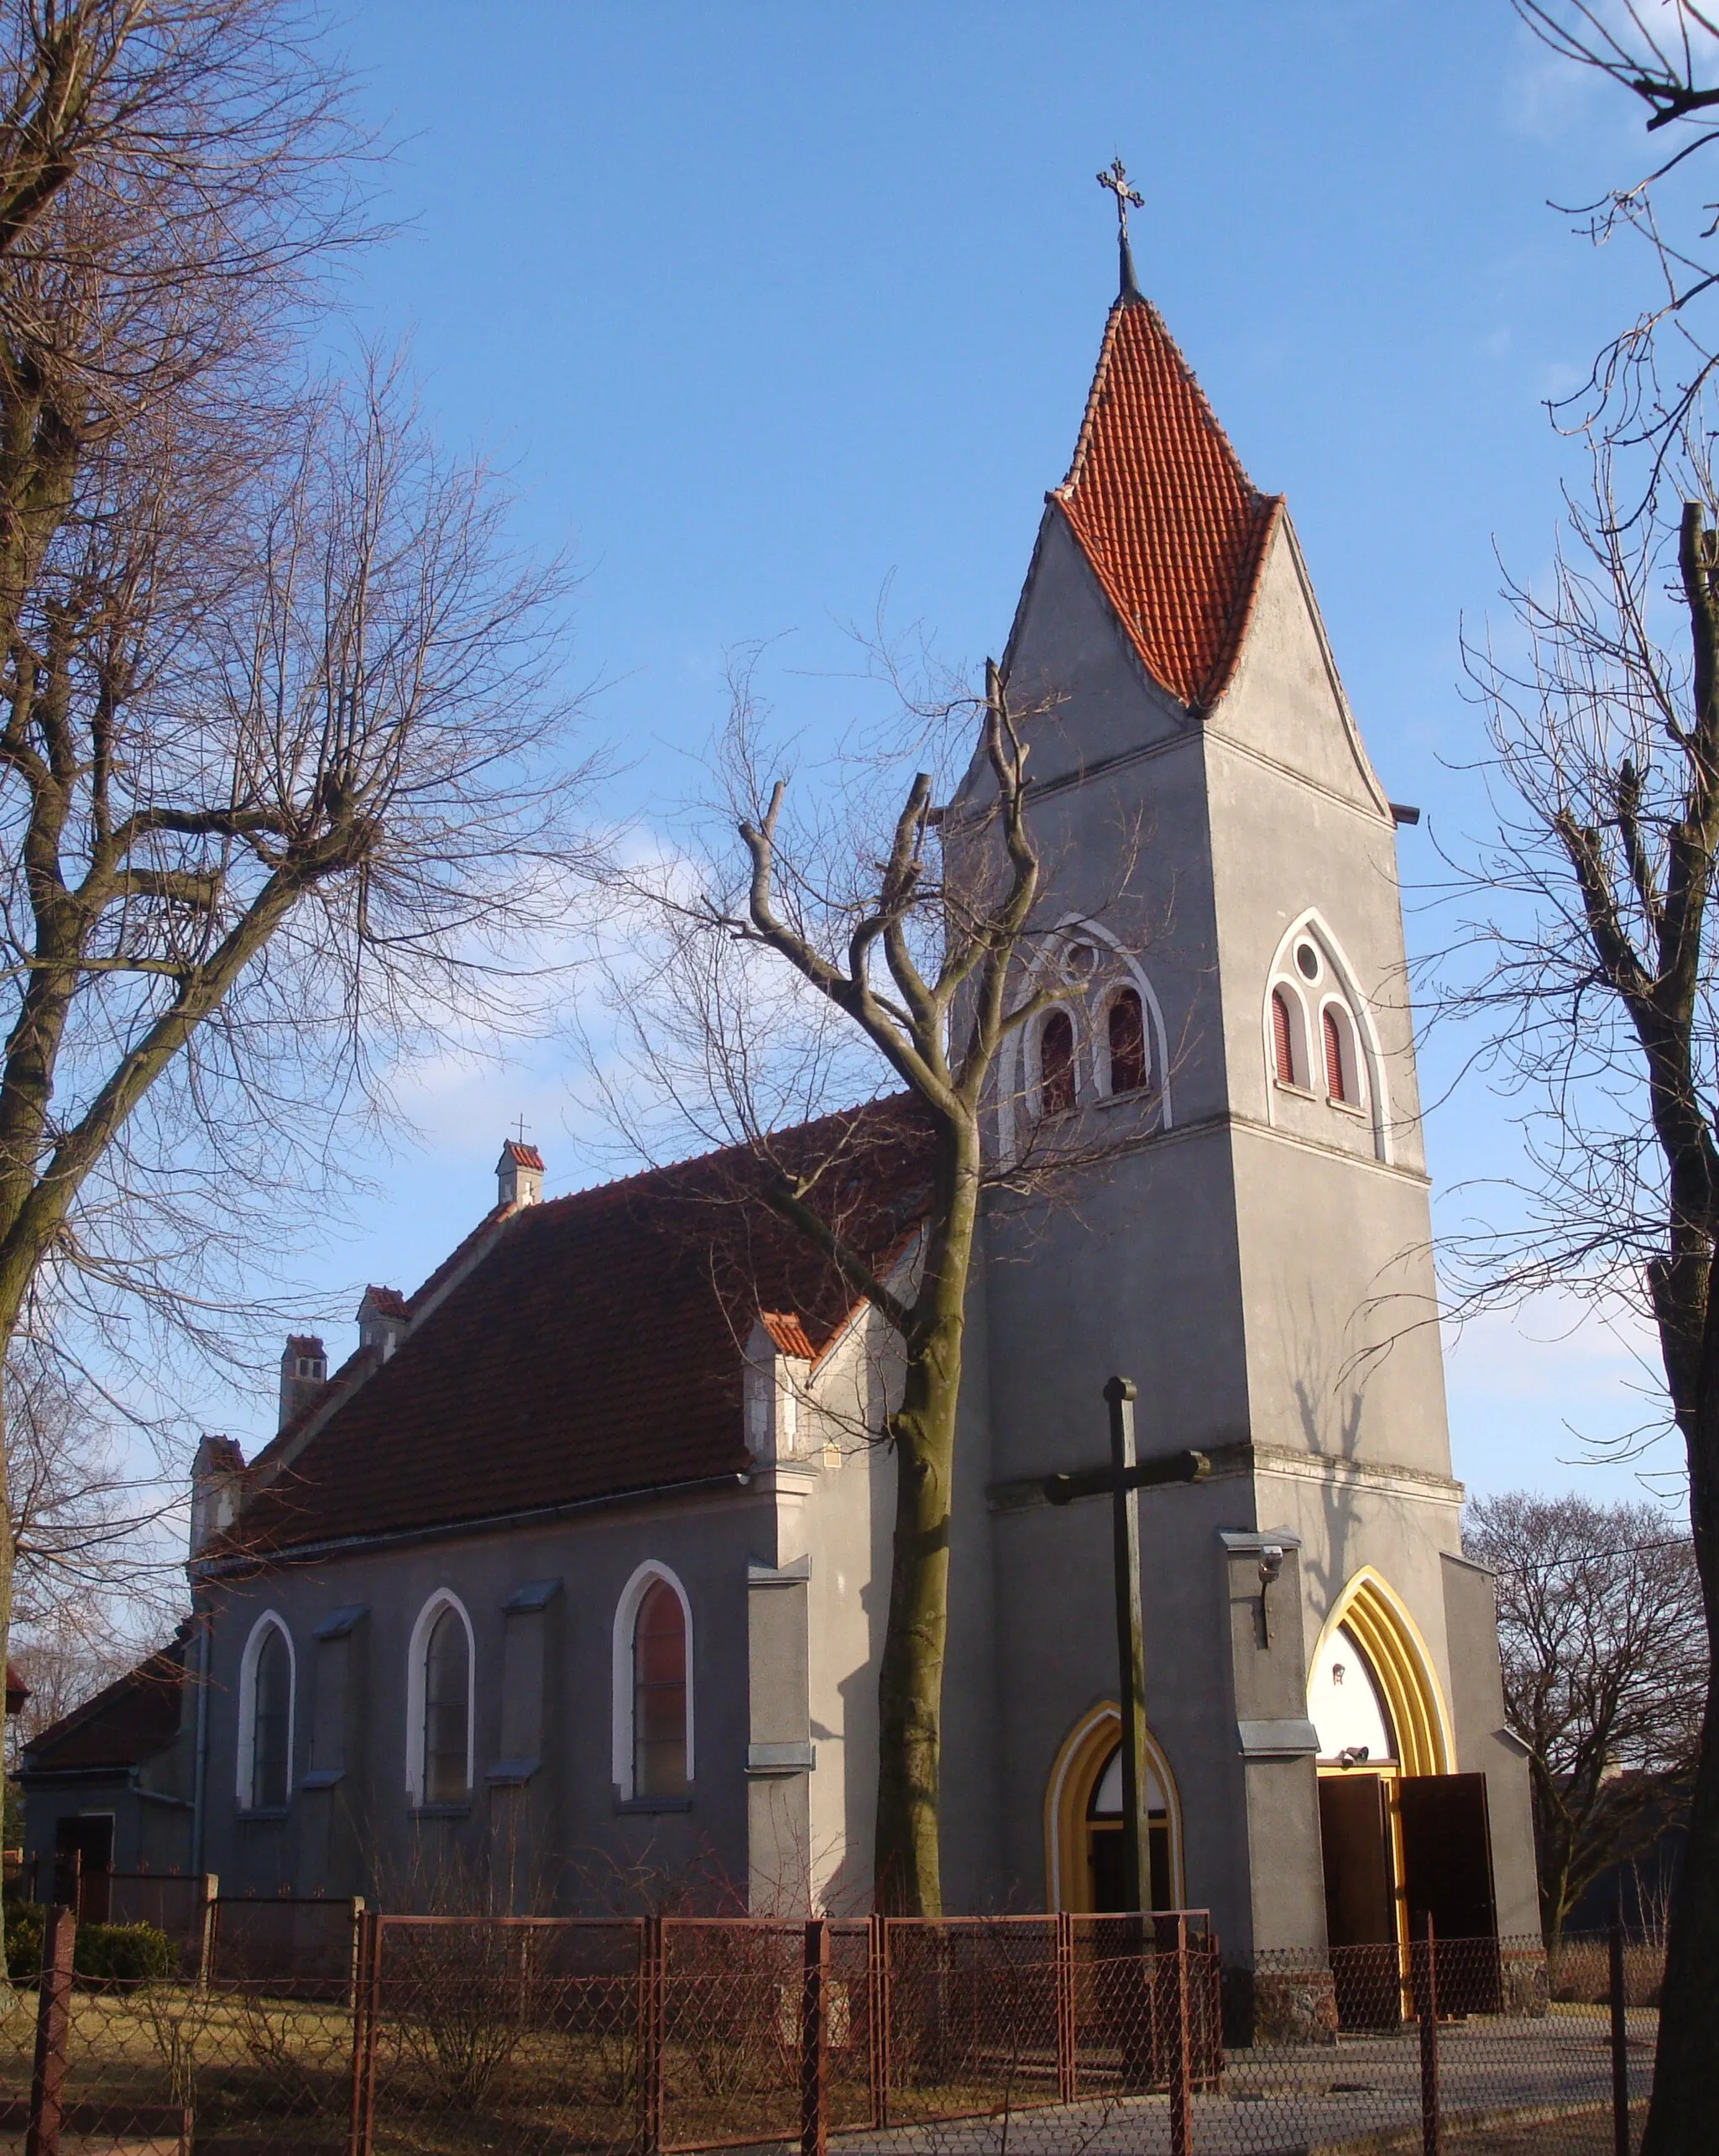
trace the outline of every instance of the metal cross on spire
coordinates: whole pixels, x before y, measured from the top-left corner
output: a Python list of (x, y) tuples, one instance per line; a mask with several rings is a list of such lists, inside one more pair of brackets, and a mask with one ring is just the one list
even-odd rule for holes
[(522, 1146), (525, 1140), (527, 1127), (525, 1120), (522, 1114), (517, 1118), (518, 1141)]
[(1118, 238), (1120, 260), (1120, 298), (1125, 301), (1140, 297), (1133, 269), (1128, 231), (1128, 208), (1144, 207), (1144, 196), (1129, 186), (1123, 162), (1117, 155), (1108, 170), (1100, 170), (1096, 176), (1099, 184), (1114, 195), (1118, 218)]

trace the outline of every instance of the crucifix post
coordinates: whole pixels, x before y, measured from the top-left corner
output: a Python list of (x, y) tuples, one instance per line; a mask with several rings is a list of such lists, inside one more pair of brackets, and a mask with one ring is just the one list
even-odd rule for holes
[(1142, 1488), (1200, 1481), (1210, 1473), (1209, 1459), (1199, 1452), (1185, 1451), (1142, 1463), (1137, 1460), (1133, 1409), (1137, 1389), (1131, 1379), (1114, 1375), (1103, 1388), (1110, 1411), (1110, 1458), (1106, 1467), (1050, 1475), (1042, 1485), (1047, 1502), (1062, 1507), (1081, 1497), (1106, 1494), (1111, 1498), (1121, 1739), (1123, 1816), (1123, 1905), (1126, 1912), (1144, 1912), (1150, 1900), (1149, 1823), (1145, 1796), (1150, 1773), (1147, 1753), (1136, 1492)]

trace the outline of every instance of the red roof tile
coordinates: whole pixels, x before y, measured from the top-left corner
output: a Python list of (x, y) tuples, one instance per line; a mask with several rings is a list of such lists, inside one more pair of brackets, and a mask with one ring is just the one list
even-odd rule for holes
[(546, 1166), (540, 1150), (533, 1145), (514, 1140), (508, 1140), (504, 1143), (503, 1157), (518, 1165), (542, 1171)]
[(20, 1761), (24, 1772), (119, 1769), (136, 1765), (167, 1748), (179, 1734), (187, 1629), (183, 1627), (174, 1641), (40, 1735), (25, 1748)]
[(780, 1354), (789, 1358), (809, 1361), (815, 1359), (818, 1351), (798, 1316), (791, 1313), (760, 1311), (760, 1320)]
[(1142, 299), (1120, 300), (1110, 313), (1074, 458), (1066, 480), (1050, 499), (1060, 507), (1152, 677), (1183, 704), (1196, 709), (1210, 709), (1225, 687), (1236, 661), (1281, 500), (1255, 490), (1156, 309)]
[[(812, 1245), (764, 1206), (760, 1164), (743, 1148), (512, 1212), (468, 1272), (311, 1434), (300, 1450), (247, 1498), (227, 1546), (234, 1554), (459, 1522), (742, 1473), (749, 1464), (742, 1410), (742, 1349), (761, 1306), (792, 1321), (808, 1350), (829, 1341), (852, 1307), (853, 1294)], [(923, 1211), (930, 1174), (927, 1125), (910, 1102), (893, 1098), (773, 1138), (776, 1157), (818, 1170), (812, 1200), (872, 1264), (889, 1263)]]
[(367, 1305), (375, 1314), (405, 1318), (408, 1314), (407, 1300), (400, 1290), (373, 1284), (366, 1286), (361, 1306)]

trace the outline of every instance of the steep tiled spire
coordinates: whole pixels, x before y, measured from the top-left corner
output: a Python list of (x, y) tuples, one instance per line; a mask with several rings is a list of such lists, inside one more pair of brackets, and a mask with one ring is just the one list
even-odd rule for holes
[(1269, 541), (1283, 503), (1255, 489), (1154, 307), (1126, 290), (1110, 316), (1079, 442), (1067, 479), (1050, 499), (1061, 509), (1153, 678), (1184, 705), (1204, 710), (1216, 702), (1233, 671)]

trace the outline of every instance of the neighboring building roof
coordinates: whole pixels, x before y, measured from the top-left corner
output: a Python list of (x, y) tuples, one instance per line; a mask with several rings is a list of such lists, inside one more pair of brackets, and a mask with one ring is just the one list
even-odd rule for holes
[(182, 1627), (174, 1641), (44, 1731), (24, 1749), (19, 1766), (23, 1774), (118, 1771), (141, 1764), (173, 1744), (180, 1730), (187, 1627)]
[(31, 1689), (9, 1659), (5, 1665), (4, 1713), (8, 1719), (14, 1717), (20, 1713), (32, 1695)]
[[(747, 1149), (738, 1148), (506, 1214), (470, 1269), (413, 1327), (389, 1361), (374, 1364), (283, 1466), (254, 1478), (224, 1552), (254, 1556), (307, 1543), (432, 1527), (738, 1473), (750, 1464), (743, 1423), (743, 1349), (761, 1306), (795, 1320), (807, 1348), (829, 1341), (855, 1300), (830, 1262), (763, 1204), (764, 1168)], [(801, 1173), (817, 1168), (813, 1202), (873, 1266), (891, 1263), (924, 1211), (931, 1171), (927, 1122), (911, 1102), (896, 1097), (774, 1137), (771, 1151)]]
[(1049, 499), (1061, 509), (1139, 653), (1155, 679), (1183, 704), (1201, 710), (1215, 703), (1233, 670), (1281, 502), (1255, 489), (1155, 308), (1142, 297), (1125, 296), (1111, 310), (1073, 463), (1065, 482)]

